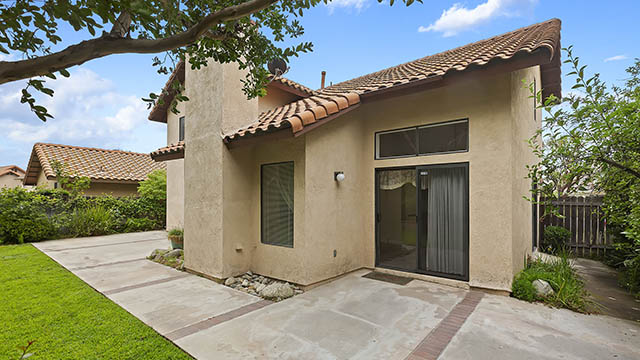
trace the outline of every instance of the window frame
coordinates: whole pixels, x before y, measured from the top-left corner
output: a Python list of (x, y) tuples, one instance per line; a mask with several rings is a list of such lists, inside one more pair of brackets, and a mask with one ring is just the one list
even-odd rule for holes
[[(459, 119), (451, 120), (414, 126), (378, 131), (374, 132), (374, 160), (382, 160), (415, 157), (437, 155), (457, 153), (469, 152), (470, 137), (469, 134), (469, 118), (461, 118)], [(467, 136), (465, 149), (461, 150), (456, 150), (437, 152), (425, 153), (421, 153), (419, 147), (419, 130), (425, 128), (450, 125), (457, 123), (461, 123), (466, 121), (467, 125)], [(379, 151), (380, 142), (379, 139), (380, 135), (403, 131), (411, 130), (415, 128), (415, 135), (416, 137), (415, 142), (419, 150), (414, 154), (379, 157)]]
[(178, 141), (184, 141), (185, 133), (185, 116), (181, 116), (178, 120)]
[[(269, 163), (265, 163), (260, 165), (260, 210), (260, 215), (259, 219), (260, 223), (260, 243), (266, 245), (277, 246), (287, 248), (294, 248), (295, 240), (295, 162), (292, 160), (288, 161), (285, 161)], [(265, 242), (265, 235), (263, 229), (264, 223), (263, 214), (264, 216), (263, 201), (264, 193), (263, 189), (264, 169), (267, 166), (280, 165), (285, 164), (291, 164), (293, 167), (293, 177), (292, 181), (294, 185), (292, 197), (293, 207), (291, 215), (291, 232), (292, 236), (290, 245), (286, 244), (277, 244)]]

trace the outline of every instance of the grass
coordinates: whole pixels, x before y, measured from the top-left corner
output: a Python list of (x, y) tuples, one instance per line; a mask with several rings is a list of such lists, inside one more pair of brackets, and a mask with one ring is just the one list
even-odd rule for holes
[(18, 359), (21, 354), (17, 347), (26, 345), (29, 340), (36, 340), (29, 350), (33, 355), (31, 359), (192, 359), (187, 354), (120, 307), (91, 288), (75, 276), (29, 244), (0, 246), (0, 325), (0, 353), (3, 359)]
[[(575, 311), (583, 313), (587, 312), (588, 300), (588, 292), (584, 289), (584, 285), (581, 279), (571, 265), (567, 253), (558, 255), (557, 259), (544, 261), (540, 260), (529, 261), (528, 266), (515, 276), (512, 286), (512, 292), (513, 296), (519, 299), (531, 302), (539, 301), (555, 307), (566, 308)], [(556, 292), (546, 297), (538, 296), (532, 283), (537, 279), (541, 279), (547, 281)]]

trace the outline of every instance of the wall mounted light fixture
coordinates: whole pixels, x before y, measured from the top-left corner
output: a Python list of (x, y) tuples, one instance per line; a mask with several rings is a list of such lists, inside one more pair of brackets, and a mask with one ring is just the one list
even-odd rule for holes
[(341, 181), (345, 180), (345, 176), (343, 172), (341, 171), (338, 171), (334, 172), (334, 180), (338, 182), (343, 182)]

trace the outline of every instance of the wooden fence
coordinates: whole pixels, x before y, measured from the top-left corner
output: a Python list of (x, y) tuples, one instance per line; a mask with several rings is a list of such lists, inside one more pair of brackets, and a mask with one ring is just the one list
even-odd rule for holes
[(552, 201), (552, 205), (557, 206), (560, 216), (555, 216), (551, 215), (543, 216), (545, 211), (545, 206), (541, 204), (538, 209), (538, 229), (537, 233), (538, 239), (538, 244), (540, 244), (543, 236), (545, 227), (550, 226), (561, 226), (571, 231), (572, 237), (569, 245), (576, 255), (581, 256), (598, 256), (603, 254), (612, 244), (612, 239), (607, 233), (607, 225), (601, 208), (603, 196), (571, 196), (569, 197), (563, 197), (558, 200)]

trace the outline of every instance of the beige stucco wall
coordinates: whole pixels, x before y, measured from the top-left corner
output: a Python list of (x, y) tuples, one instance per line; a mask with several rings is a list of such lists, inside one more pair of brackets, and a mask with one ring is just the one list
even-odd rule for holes
[[(89, 188), (83, 192), (87, 196), (97, 196), (107, 194), (117, 197), (121, 197), (133, 195), (133, 196), (137, 195), (138, 183), (112, 183), (92, 181)], [(42, 170), (38, 175), (36, 186), (39, 187), (53, 189), (56, 181), (54, 180), (47, 179)]]
[[(240, 81), (246, 75), (233, 64), (223, 65), (212, 63), (198, 71), (187, 70), (185, 80), (186, 94), (190, 100), (185, 112), (188, 123), (185, 136), (187, 145), (184, 161), (185, 233), (185, 266), (189, 269), (215, 277), (226, 277), (235, 269), (245, 268), (250, 261), (250, 257), (245, 256), (242, 248), (250, 233), (250, 226), (232, 213), (249, 213), (253, 204), (248, 196), (242, 192), (248, 185), (242, 175), (248, 168), (248, 163), (243, 161), (242, 154), (230, 154), (223, 143), (221, 134), (238, 128), (256, 119), (258, 115), (258, 99), (247, 100)], [(247, 245), (246, 254), (251, 253)]]
[(542, 113), (540, 109), (535, 109), (534, 99), (530, 98), (531, 92), (525, 84), (537, 83), (537, 89), (541, 83), (539, 66), (525, 69), (511, 73), (511, 100), (512, 128), (512, 173), (511, 177), (513, 181), (512, 187), (513, 217), (512, 221), (513, 235), (513, 246), (512, 250), (513, 270), (514, 275), (524, 267), (527, 256), (531, 254), (532, 248), (532, 204), (522, 197), (530, 197), (531, 182), (527, 177), (526, 165), (534, 164), (537, 160), (530, 148), (527, 141), (541, 126)]
[(22, 177), (11, 174), (7, 174), (0, 176), (0, 189), (3, 188), (11, 188), (22, 187)]
[(282, 90), (273, 86), (267, 86), (267, 93), (265, 96), (258, 98), (258, 111), (261, 113), (272, 109), (279, 106), (289, 103), (299, 98), (295, 95), (290, 93)]
[[(166, 225), (166, 229), (179, 228), (184, 228), (184, 159), (175, 159), (166, 161), (167, 181), (167, 202)], [(179, 118), (185, 115), (186, 102), (181, 102), (177, 104), (178, 114), (174, 114), (170, 109), (167, 112), (167, 145), (179, 142)], [(185, 137), (186, 135), (186, 129), (189, 125), (188, 120), (185, 116)]]
[[(193, 122), (186, 128), (189, 147), (185, 155), (185, 235), (186, 267), (217, 278), (222, 278), (252, 270), (258, 273), (306, 285), (321, 281), (357, 268), (375, 266), (375, 197), (374, 180), (375, 168), (469, 162), (469, 263), (469, 285), (509, 291), (513, 275), (520, 269), (531, 246), (531, 205), (521, 197), (526, 195), (530, 184), (525, 178), (525, 165), (533, 159), (525, 141), (541, 122), (533, 122), (533, 105), (521, 83), (522, 78), (539, 77), (537, 68), (481, 79), (461, 81), (450, 86), (361, 105), (358, 109), (298, 138), (230, 149), (222, 144), (220, 132), (237, 128), (255, 118), (259, 110), (255, 100), (247, 102), (235, 82), (242, 73), (218, 65), (195, 72), (187, 71), (187, 95), (191, 100), (186, 110), (187, 119), (207, 119)], [(374, 132), (451, 120), (469, 118), (469, 152), (374, 161)], [(260, 243), (260, 165), (281, 161), (294, 161), (294, 248), (287, 248)], [(344, 171), (346, 180), (338, 184), (333, 179), (334, 171)]]

